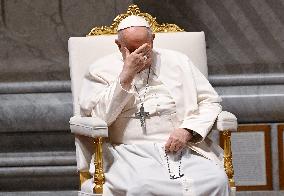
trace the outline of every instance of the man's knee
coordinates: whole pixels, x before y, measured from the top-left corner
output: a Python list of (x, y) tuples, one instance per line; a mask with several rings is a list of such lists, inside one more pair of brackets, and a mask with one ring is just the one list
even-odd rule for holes
[(154, 182), (148, 178), (143, 178), (145, 177), (138, 176), (137, 178), (136, 176), (135, 183), (133, 180), (133, 184), (128, 187), (128, 195), (148, 195), (154, 191), (155, 187), (157, 187), (157, 182)]

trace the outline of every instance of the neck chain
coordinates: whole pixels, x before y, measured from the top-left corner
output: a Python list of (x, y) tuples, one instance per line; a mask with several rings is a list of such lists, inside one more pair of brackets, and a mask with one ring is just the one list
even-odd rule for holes
[(134, 86), (135, 90), (137, 93), (140, 101), (143, 106), (145, 98), (149, 85), (149, 80), (150, 72), (150, 68), (149, 66), (148, 73), (146, 83), (145, 90), (143, 98), (143, 101), (140, 95), (136, 86), (135, 84)]
[(172, 174), (172, 172), (170, 168), (169, 157), (165, 151), (165, 156), (167, 164), (168, 170), (170, 177), (170, 179), (174, 180), (180, 178), (181, 178), (185, 175), (183, 174), (181, 174), (181, 168), (182, 160), (181, 162), (182, 158), (182, 154), (183, 156), (182, 150), (179, 155), (179, 162), (178, 171), (178, 175)]
[(145, 121), (148, 116), (149, 118), (149, 112), (146, 112), (144, 108), (144, 102), (146, 95), (149, 85), (149, 80), (150, 70), (150, 66), (149, 69), (146, 83), (145, 90), (143, 98), (143, 101), (140, 95), (136, 86), (135, 84), (134, 86), (135, 90), (137, 93), (140, 100), (141, 104), (139, 111), (140, 112), (135, 113), (135, 118), (139, 118), (140, 120), (141, 126), (144, 130), (146, 127), (146, 123)]

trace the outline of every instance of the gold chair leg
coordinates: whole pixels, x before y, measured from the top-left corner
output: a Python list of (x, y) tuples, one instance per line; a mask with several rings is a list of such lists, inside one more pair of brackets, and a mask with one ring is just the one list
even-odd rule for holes
[(225, 131), (223, 132), (224, 150), (224, 167), (229, 180), (230, 187), (235, 187), (235, 182), (233, 178), (234, 174), (233, 164), (232, 159), (231, 142), (231, 132), (229, 131)]
[(101, 137), (97, 137), (99, 138), (95, 138), (94, 142), (95, 146), (95, 159), (94, 163), (95, 165), (95, 169), (94, 180), (95, 186), (93, 189), (93, 193), (103, 194), (103, 185), (105, 181), (105, 178), (103, 170), (103, 163), (102, 148), (103, 138)]

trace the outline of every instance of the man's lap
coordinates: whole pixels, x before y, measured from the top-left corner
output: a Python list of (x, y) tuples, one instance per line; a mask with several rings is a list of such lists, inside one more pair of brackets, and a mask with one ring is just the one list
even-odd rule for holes
[[(212, 161), (207, 159), (188, 149), (184, 149), (181, 162), (178, 160), (169, 166), (164, 153), (161, 149), (162, 144), (148, 143), (147, 144), (131, 145), (126, 145), (124, 144), (112, 147), (113, 146), (108, 147), (109, 155), (106, 162), (105, 174), (106, 180), (104, 187), (106, 195), (129, 195), (133, 196), (138, 195), (210, 195), (227, 195), (228, 191), (227, 182), (227, 177), (222, 166), (217, 165)], [(184, 177), (177, 179), (170, 179), (168, 168), (176, 169), (181, 164), (181, 171), (184, 175)], [(169, 155), (170, 159), (173, 155)], [(89, 188), (91, 183), (89, 182)]]

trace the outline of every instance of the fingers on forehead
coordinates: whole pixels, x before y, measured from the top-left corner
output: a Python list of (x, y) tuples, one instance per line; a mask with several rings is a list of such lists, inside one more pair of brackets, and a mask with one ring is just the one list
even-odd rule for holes
[(139, 53), (143, 53), (147, 52), (150, 48), (148, 44), (146, 43), (145, 43), (142, 45), (133, 52)]

